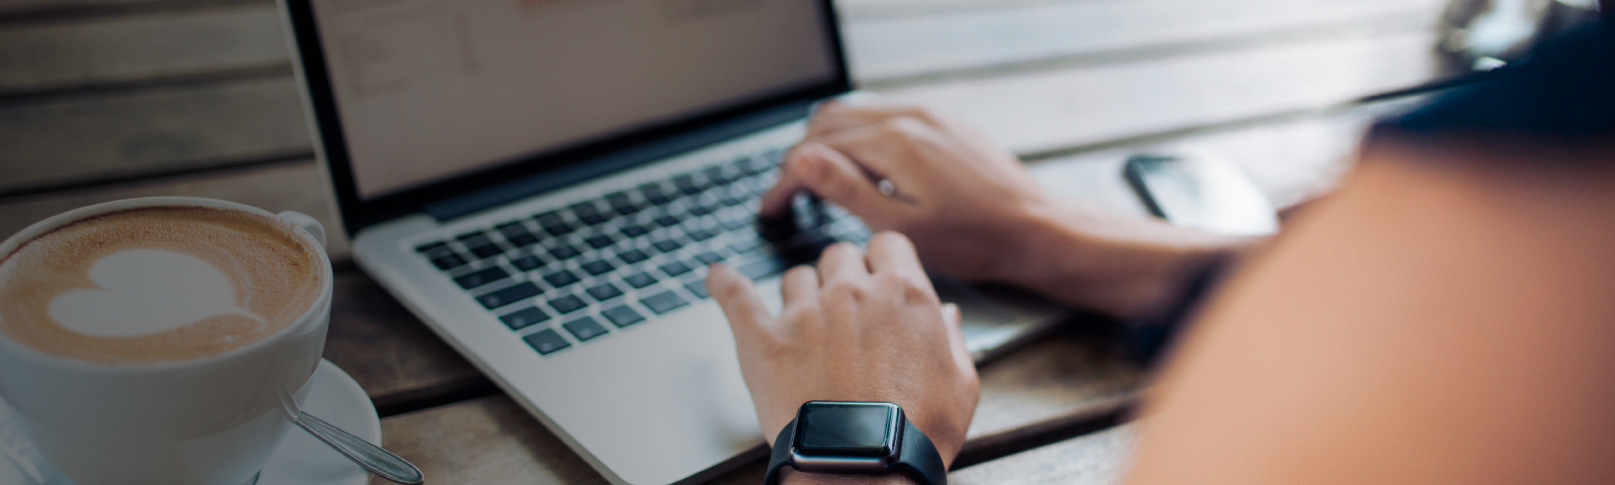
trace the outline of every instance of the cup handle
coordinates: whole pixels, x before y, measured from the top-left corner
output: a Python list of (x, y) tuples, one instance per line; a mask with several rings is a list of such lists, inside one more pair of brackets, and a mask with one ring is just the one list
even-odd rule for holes
[(323, 249), (326, 245), (327, 239), (325, 230), (322, 224), (317, 220), (311, 216), (297, 211), (287, 210), (277, 214), (278, 217), (301, 228), (315, 239)]

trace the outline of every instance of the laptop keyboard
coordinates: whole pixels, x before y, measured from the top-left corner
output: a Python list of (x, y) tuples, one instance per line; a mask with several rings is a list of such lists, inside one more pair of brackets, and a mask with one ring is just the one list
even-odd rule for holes
[(706, 266), (724, 260), (752, 279), (775, 275), (795, 264), (812, 262), (824, 247), (838, 240), (865, 241), (868, 230), (842, 209), (802, 197), (794, 201), (796, 220), (760, 226), (755, 215), (761, 194), (775, 183), (782, 150), (776, 149), (688, 172), (554, 210), (416, 246), (416, 250), (539, 353), (546, 355), (597, 340), (710, 297), (705, 288)]

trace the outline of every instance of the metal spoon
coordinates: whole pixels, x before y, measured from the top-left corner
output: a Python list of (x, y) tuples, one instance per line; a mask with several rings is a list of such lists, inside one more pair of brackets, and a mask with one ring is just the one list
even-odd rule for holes
[(278, 393), (285, 412), (289, 420), (372, 474), (393, 482), (412, 485), (424, 483), (425, 479), (424, 474), (413, 464), (401, 457), (351, 434), (299, 409), (295, 400), (287, 389), (281, 388)]

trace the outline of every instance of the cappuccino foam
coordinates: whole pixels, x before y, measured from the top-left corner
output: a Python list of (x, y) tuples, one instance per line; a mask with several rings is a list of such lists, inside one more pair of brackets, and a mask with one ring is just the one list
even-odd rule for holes
[(24, 243), (0, 262), (0, 331), (12, 340), (47, 354), (97, 363), (140, 364), (187, 361), (214, 355), (257, 342), (293, 324), (317, 301), (328, 273), (320, 254), (293, 224), (248, 212), (205, 207), (161, 206), (112, 212), (69, 223)]

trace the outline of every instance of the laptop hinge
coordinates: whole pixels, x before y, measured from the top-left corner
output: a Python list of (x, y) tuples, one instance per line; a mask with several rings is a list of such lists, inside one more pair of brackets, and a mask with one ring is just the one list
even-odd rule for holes
[(623, 170), (797, 120), (806, 117), (814, 103), (799, 102), (759, 111), (682, 134), (615, 152), (611, 154), (575, 163), (568, 166), (528, 176), (509, 182), (429, 204), (425, 208), (425, 212), (440, 222), (454, 219)]

